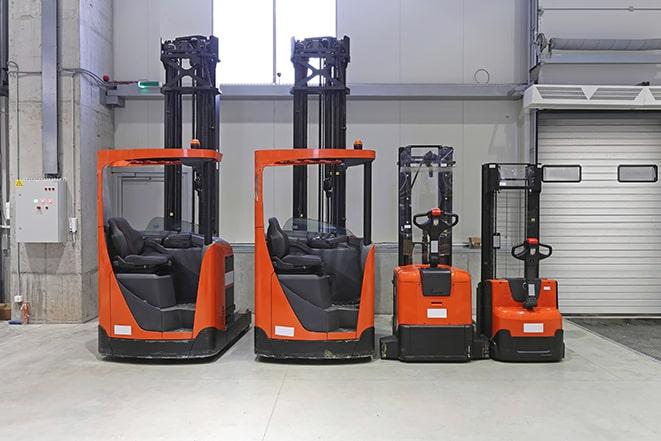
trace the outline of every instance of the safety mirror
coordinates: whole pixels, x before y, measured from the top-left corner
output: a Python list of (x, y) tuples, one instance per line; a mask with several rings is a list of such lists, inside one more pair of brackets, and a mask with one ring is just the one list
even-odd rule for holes
[(549, 182), (577, 183), (582, 181), (582, 169), (580, 165), (544, 165), (542, 168), (542, 182)]
[(619, 165), (617, 170), (618, 174), (618, 182), (625, 183), (653, 183), (658, 181), (658, 170), (657, 165)]

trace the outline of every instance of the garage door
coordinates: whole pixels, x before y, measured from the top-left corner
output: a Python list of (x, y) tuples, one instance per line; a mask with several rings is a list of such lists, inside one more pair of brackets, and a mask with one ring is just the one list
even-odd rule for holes
[(596, 113), (576, 112), (567, 113), (545, 112), (540, 114), (538, 129), (538, 161), (543, 164), (575, 163), (583, 166), (583, 181), (579, 184), (545, 184), (542, 192), (541, 205), (541, 240), (555, 247), (553, 256), (541, 264), (542, 275), (559, 280), (560, 307), (564, 313), (661, 314), (661, 183), (618, 183), (617, 178), (617, 166), (624, 164), (661, 164), (661, 113), (613, 112)]

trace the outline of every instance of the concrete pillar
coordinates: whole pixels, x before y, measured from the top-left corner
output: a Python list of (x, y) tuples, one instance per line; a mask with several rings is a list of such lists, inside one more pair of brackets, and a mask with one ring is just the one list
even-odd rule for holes
[[(72, 69), (86, 69), (99, 75), (112, 74), (112, 0), (59, 0), (58, 12), (59, 52), (58, 134), (60, 171), (68, 186), (69, 217), (77, 217), (79, 230), (63, 244), (16, 244), (14, 227), (11, 232), (9, 264), (11, 273), (9, 296), (20, 294), (30, 306), (32, 323), (78, 323), (94, 318), (97, 312), (96, 206), (95, 158), (97, 149), (113, 147), (113, 112), (100, 104), (100, 88), (89, 75), (71, 72)], [(11, 0), (9, 7), (10, 50), (9, 119), (10, 175), (12, 186), (16, 179), (42, 178), (41, 87), (41, 0)], [(13, 317), (20, 317), (19, 305), (14, 304)], [(11, 200), (13, 221), (15, 207), (12, 190)]]

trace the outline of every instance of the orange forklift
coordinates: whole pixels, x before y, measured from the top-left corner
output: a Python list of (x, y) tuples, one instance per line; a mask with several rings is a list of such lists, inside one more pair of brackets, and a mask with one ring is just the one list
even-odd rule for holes
[[(374, 246), (371, 241), (371, 166), (375, 156), (375, 151), (358, 149), (287, 149), (283, 150), (257, 150), (255, 155), (255, 353), (261, 357), (284, 359), (356, 359), (372, 357), (374, 349)], [(329, 221), (330, 213), (339, 211), (330, 198), (331, 184), (326, 186), (324, 200), (318, 201), (323, 220), (294, 217), (281, 226), (276, 217), (265, 219), (263, 195), (264, 169), (283, 166), (303, 167), (318, 166), (332, 169), (344, 173), (354, 168), (363, 168), (363, 237), (357, 237), (344, 227)]]
[[(557, 281), (539, 277), (540, 261), (552, 256), (552, 247), (540, 242), (540, 195), (543, 182), (571, 182), (576, 183), (581, 181), (581, 167), (577, 165), (555, 165), (490, 163), (482, 166), (482, 227), (481, 280), (478, 286), (477, 299), (477, 332), (489, 341), (491, 359), (514, 362), (518, 361), (529, 362), (558, 361), (564, 357), (565, 351), (563, 336), (562, 317), (558, 309), (558, 298)], [(504, 191), (518, 191), (524, 193), (525, 225), (525, 235), (522, 243), (514, 245), (509, 251), (511, 257), (523, 262), (523, 277), (497, 277), (497, 257), (501, 248), (501, 235), (498, 229), (498, 194)]]
[[(111, 357), (165, 359), (211, 358), (223, 351), (249, 329), (251, 318), (250, 311), (237, 312), (234, 300), (234, 260), (231, 245), (218, 237), (218, 169), (222, 156), (218, 151), (217, 113), (219, 92), (215, 85), (215, 70), (218, 59), (218, 40), (214, 37), (189, 36), (162, 42), (161, 58), (166, 70), (166, 81), (161, 90), (165, 97), (165, 148), (102, 150), (97, 154), (97, 208), (99, 321), (98, 344), (100, 354)], [(150, 223), (146, 230), (136, 230), (120, 213), (114, 213), (109, 196), (103, 189), (110, 183), (113, 167), (134, 170), (141, 168), (156, 169), (163, 178), (163, 220)], [(182, 94), (193, 94), (193, 141), (190, 149), (182, 149)], [(182, 181), (188, 177), (182, 171), (184, 167), (190, 167), (192, 186), (190, 223), (182, 222)], [(190, 82), (183, 86), (184, 78)]]
[[(349, 60), (349, 38), (315, 37), (293, 42), (291, 59), (295, 72), (295, 82), (291, 92), (293, 96), (293, 150), (257, 150), (255, 156), (255, 351), (259, 357), (285, 359), (370, 359), (374, 351), (374, 246), (371, 240), (371, 175), (376, 152), (362, 149), (362, 142), (356, 140), (353, 150), (346, 149), (346, 70)], [(292, 218), (282, 226), (276, 217), (265, 218), (263, 195), (264, 172), (268, 167), (292, 166)], [(363, 168), (363, 186), (362, 237), (357, 237), (347, 229), (347, 174)], [(308, 149), (308, 102), (311, 96), (317, 96), (319, 106), (318, 149)], [(308, 173), (310, 169), (317, 169), (316, 216), (308, 212)], [(352, 198), (360, 197), (358, 188), (352, 188)]]
[[(473, 327), (471, 297), (471, 278), (468, 272), (452, 266), (452, 237), (451, 230), (459, 221), (458, 215), (452, 213), (452, 189), (453, 147), (443, 146), (419, 145), (399, 148), (398, 236), (399, 265), (393, 272), (393, 300), (392, 335), (381, 338), (380, 343), (381, 358), (408, 361), (469, 361), (472, 357), (471, 352), (481, 353), (473, 348)], [(421, 208), (425, 211), (417, 214), (412, 207)]]

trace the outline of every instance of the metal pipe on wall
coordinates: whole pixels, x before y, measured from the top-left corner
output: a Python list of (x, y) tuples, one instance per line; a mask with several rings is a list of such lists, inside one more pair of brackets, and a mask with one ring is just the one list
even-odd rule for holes
[[(7, 221), (7, 213), (5, 211), (5, 202), (9, 201), (9, 110), (8, 85), (8, 0), (0, 0), (0, 166), (1, 170), (0, 175), (0, 224), (5, 225)], [(5, 295), (5, 252), (8, 248), (9, 236), (7, 229), (3, 228), (0, 234), (0, 302), (6, 302)]]
[(42, 11), (41, 26), (42, 47), (41, 51), (42, 59), (42, 169), (44, 177), (59, 177), (58, 113), (58, 41), (57, 22), (58, 0), (41, 0)]

